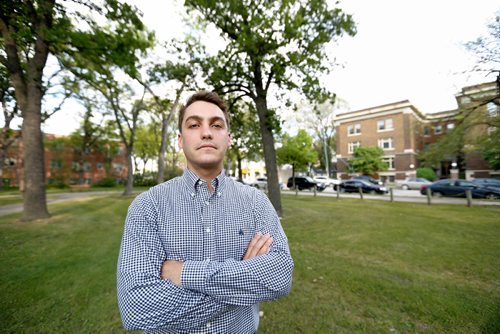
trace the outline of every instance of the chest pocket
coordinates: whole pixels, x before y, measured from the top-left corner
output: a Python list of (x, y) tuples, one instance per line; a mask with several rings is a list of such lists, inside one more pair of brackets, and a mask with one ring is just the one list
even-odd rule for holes
[(237, 260), (241, 260), (245, 253), (251, 240), (257, 231), (255, 222), (251, 214), (243, 212), (239, 215), (235, 216), (232, 215), (224, 217), (223, 225), (221, 224), (219, 233), (216, 234), (221, 237), (217, 244), (219, 248), (218, 252), (221, 256), (220, 261), (230, 258)]

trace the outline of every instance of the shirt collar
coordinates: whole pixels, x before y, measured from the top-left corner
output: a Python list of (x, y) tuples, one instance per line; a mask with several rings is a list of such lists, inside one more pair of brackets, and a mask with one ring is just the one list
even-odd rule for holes
[[(184, 172), (182, 177), (190, 190), (192, 191), (196, 191), (198, 186), (201, 181), (201, 180), (198, 175), (197, 175), (192, 171), (187, 168), (185, 168)], [(212, 181), (212, 185), (218, 194), (221, 192), (225, 185), (226, 181), (225, 171), (223, 169), (220, 174), (213, 180)]]

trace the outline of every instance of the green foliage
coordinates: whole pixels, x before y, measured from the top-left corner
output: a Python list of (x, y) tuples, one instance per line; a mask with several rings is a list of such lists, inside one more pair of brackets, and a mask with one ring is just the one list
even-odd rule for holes
[(136, 174), (134, 176), (133, 183), (134, 181), (134, 186), (141, 186), (150, 187), (156, 185), (157, 183), (156, 176), (157, 178), (156, 173), (152, 172), (144, 172), (146, 173)]
[(481, 150), (484, 158), (489, 164), (492, 169), (496, 170), (500, 170), (500, 128), (497, 127), (495, 131), (494, 131), (488, 136), (481, 141)]
[(379, 171), (385, 170), (388, 168), (387, 163), (383, 162), (382, 158), (384, 153), (380, 147), (359, 147), (354, 150), (353, 158), (348, 161), (350, 165), (354, 171), (361, 173), (364, 175), (375, 175)]
[(104, 178), (98, 181), (93, 185), (96, 187), (105, 187), (103, 188), (111, 187), (115, 187), (117, 184), (115, 179), (113, 178), (107, 177), (109, 178)]
[(285, 164), (292, 164), (295, 173), (295, 169), (304, 169), (311, 163), (315, 163), (317, 160), (317, 154), (313, 147), (313, 143), (312, 139), (306, 131), (302, 129), (300, 129), (295, 137), (285, 134), (283, 139), (282, 146), (277, 149), (277, 153), (278, 163), (282, 165)]
[(432, 181), (436, 180), (437, 177), (436, 174), (433, 169), (426, 167), (416, 168), (416, 176), (422, 178), (424, 178), (430, 181)]

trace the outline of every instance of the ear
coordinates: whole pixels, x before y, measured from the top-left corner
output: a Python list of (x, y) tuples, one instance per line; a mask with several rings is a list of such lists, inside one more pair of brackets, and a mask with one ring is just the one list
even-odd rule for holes
[(229, 148), (232, 144), (232, 137), (231, 133), (228, 133), (228, 146)]
[(180, 132), (178, 135), (178, 145), (179, 149), (181, 149), (182, 151), (183, 147), (183, 140), (182, 135)]

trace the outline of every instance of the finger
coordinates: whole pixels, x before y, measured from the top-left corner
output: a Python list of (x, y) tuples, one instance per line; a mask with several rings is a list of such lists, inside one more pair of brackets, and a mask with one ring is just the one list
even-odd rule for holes
[(258, 241), (262, 236), (263, 235), (259, 232), (257, 232), (252, 239), (249, 244), (247, 248), (247, 250), (244, 257), (242, 258), (245, 260), (249, 258), (253, 257), (252, 254), (254, 250), (254, 248)]
[(259, 252), (266, 243), (271, 236), (269, 234), (265, 234), (260, 237), (250, 251), (250, 258), (252, 258), (258, 255)]
[(271, 245), (272, 245), (273, 239), (274, 238), (270, 237), (265, 241), (265, 243), (259, 250), (256, 255), (257, 256), (261, 255), (265, 255), (265, 254), (269, 253)]

